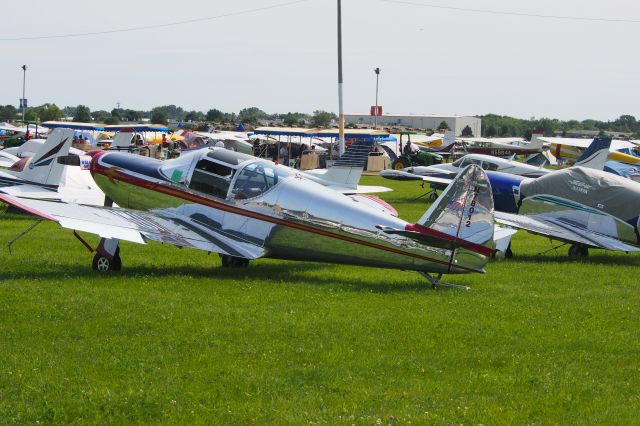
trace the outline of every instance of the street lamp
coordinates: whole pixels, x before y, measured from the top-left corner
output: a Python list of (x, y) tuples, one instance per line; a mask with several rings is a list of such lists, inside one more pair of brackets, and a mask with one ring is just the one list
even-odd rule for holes
[(25, 118), (25, 114), (27, 106), (27, 101), (25, 96), (26, 80), (26, 73), (27, 67), (28, 66), (24, 65), (21, 67), (23, 71), (23, 95), (21, 101), (22, 115), (22, 119), (24, 122)]
[(378, 128), (377, 127), (378, 106), (378, 92), (379, 76), (381, 69), (378, 67), (374, 69), (374, 71), (376, 75), (376, 92), (375, 101), (374, 122), (374, 129)]
[(338, 32), (337, 36), (338, 42), (338, 80), (339, 102), (339, 115), (338, 119), (339, 135), (339, 139), (338, 148), (340, 157), (344, 152), (345, 147), (344, 124), (343, 97), (343, 84), (342, 61), (342, 23), (341, 0), (337, 0), (337, 28)]

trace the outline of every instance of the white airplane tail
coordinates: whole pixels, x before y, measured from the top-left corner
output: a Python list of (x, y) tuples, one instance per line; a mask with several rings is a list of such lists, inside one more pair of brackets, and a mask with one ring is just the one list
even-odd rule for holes
[(542, 139), (541, 139), (543, 135), (542, 133), (532, 133), (531, 141), (530, 142), (526, 147), (527, 149), (534, 150), (542, 150), (544, 143)]
[(604, 169), (604, 165), (608, 158), (610, 152), (611, 138), (595, 138), (574, 165), (602, 171)]
[(442, 151), (446, 151), (450, 149), (455, 143), (456, 142), (455, 133), (451, 130), (445, 130), (442, 146), (440, 150)]
[(321, 180), (324, 184), (344, 186), (356, 188), (359, 181), (365, 168), (367, 167), (368, 157), (373, 145), (372, 141), (359, 141), (351, 144), (341, 157), (336, 161), (332, 167), (326, 170), (319, 169), (306, 171), (305, 173)]
[(118, 132), (114, 137), (113, 141), (112, 142), (111, 147), (118, 148), (128, 148), (131, 146), (131, 142), (133, 135), (133, 133), (129, 132)]
[(73, 141), (74, 130), (68, 129), (55, 129), (48, 137), (46, 141), (34, 156), (24, 162), (22, 170), (13, 169), (13, 174), (18, 177), (27, 181), (48, 185), (59, 185), (65, 166), (57, 161), (58, 157), (62, 157), (67, 156)]

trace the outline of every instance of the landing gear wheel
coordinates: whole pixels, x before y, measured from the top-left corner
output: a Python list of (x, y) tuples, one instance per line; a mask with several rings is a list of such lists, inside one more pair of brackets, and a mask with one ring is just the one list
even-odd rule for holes
[(92, 269), (101, 273), (106, 273), (114, 271), (120, 271), (122, 267), (121, 259), (119, 253), (119, 247), (111, 260), (99, 253), (96, 253), (93, 259), (92, 264)]
[(578, 245), (575, 244), (570, 246), (569, 251), (568, 253), (569, 257), (587, 257), (588, 255), (588, 246)]
[(509, 259), (513, 258), (513, 253), (509, 245), (505, 252), (505, 259)]
[(243, 268), (248, 267), (249, 263), (249, 259), (242, 258), (228, 255), (220, 254), (221, 259), (222, 267), (235, 268)]
[(428, 200), (431, 202), (435, 202), (436, 201), (438, 197), (437, 193), (433, 192), (428, 196)]

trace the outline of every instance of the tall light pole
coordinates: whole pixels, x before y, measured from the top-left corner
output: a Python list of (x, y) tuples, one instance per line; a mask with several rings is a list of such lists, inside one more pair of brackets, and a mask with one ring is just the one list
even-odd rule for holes
[(379, 80), (380, 68), (378, 67), (374, 69), (374, 71), (376, 75), (376, 93), (375, 100), (374, 129), (378, 128), (377, 127), (378, 106), (378, 86)]
[(23, 94), (21, 102), (22, 110), (22, 121), (26, 120), (25, 119), (25, 115), (27, 104), (26, 95), (25, 97), (26, 89), (26, 73), (27, 67), (28, 66), (24, 65), (21, 67), (23, 71)]
[(343, 154), (345, 149), (344, 126), (343, 96), (343, 86), (342, 63), (342, 30), (341, 7), (341, 0), (337, 0), (337, 13), (338, 47), (338, 78), (339, 100), (339, 155)]

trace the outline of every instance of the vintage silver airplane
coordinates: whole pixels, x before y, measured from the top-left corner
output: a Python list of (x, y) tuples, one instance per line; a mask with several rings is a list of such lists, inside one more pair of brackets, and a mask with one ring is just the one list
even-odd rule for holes
[(481, 167), (471, 166), (460, 173), (416, 224), (399, 219), (390, 206), (361, 195), (345, 195), (306, 178), (296, 170), (254, 157), (220, 148), (208, 148), (187, 153), (176, 159), (163, 161), (127, 153), (94, 151), (90, 168), (96, 182), (107, 196), (106, 205), (116, 201), (120, 208), (90, 206), (29, 196), (28, 183), (0, 188), (0, 200), (71, 229), (80, 240), (85, 241), (74, 231), (82, 231), (99, 235), (101, 239), (93, 260), (93, 269), (103, 272), (120, 269), (122, 265), (119, 247), (119, 240), (145, 244), (148, 240), (219, 253), (225, 267), (244, 267), (253, 259), (267, 258), (327, 262), (418, 271), (435, 286), (445, 284), (440, 282), (441, 275), (480, 272), (495, 252), (494, 240), (493, 204), (490, 185)]

